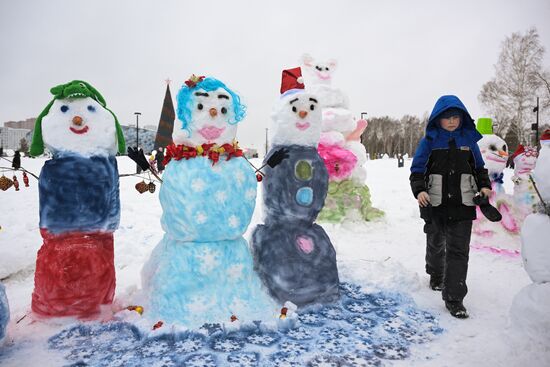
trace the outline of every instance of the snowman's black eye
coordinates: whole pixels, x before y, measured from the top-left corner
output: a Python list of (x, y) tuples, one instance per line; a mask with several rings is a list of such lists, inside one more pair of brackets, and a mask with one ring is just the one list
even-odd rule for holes
[(313, 105), (310, 105), (310, 110), (313, 111), (315, 109), (315, 105), (311, 104)]
[(203, 108), (203, 106), (200, 102), (197, 106), (198, 110), (202, 110)]
[(96, 108), (94, 106), (90, 105), (88, 105), (87, 108), (87, 110), (91, 112), (95, 112), (96, 110)]
[(505, 153), (507, 150), (507, 149), (506, 145), (503, 145), (502, 149)]
[(67, 105), (62, 105), (60, 108), (61, 112), (65, 113), (66, 112), (70, 109), (69, 108)]
[(490, 150), (495, 151), (497, 150), (496, 146), (493, 144), (492, 143), (489, 147)]
[(324, 68), (326, 69), (324, 70), (329, 71), (329, 68), (327, 67)]
[(320, 71), (322, 71), (322, 68), (320, 66), (316, 66), (316, 69)]
[(297, 108), (294, 106), (293, 105), (292, 110), (293, 112), (297, 112)]
[(222, 107), (221, 110), (222, 114), (226, 114), (227, 113), (227, 109), (224, 107)]

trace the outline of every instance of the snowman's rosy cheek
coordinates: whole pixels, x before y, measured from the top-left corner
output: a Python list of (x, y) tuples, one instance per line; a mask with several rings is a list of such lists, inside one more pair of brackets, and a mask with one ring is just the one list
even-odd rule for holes
[(60, 108), (61, 112), (66, 113), (69, 109), (70, 108), (66, 105), (62, 105)]

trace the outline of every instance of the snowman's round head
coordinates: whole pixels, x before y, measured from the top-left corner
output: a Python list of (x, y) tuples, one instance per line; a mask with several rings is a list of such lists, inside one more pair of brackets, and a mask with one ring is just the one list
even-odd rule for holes
[(485, 163), (485, 168), (489, 171), (489, 175), (502, 173), (506, 165), (508, 157), (508, 147), (505, 141), (497, 135), (492, 134), (483, 135), (482, 139), (478, 141), (478, 145)]
[(236, 136), (237, 125), (245, 116), (246, 108), (241, 102), (238, 95), (217, 79), (192, 76), (180, 90), (177, 96), (177, 115), (181, 123), (181, 127), (174, 130), (173, 137), (174, 143), (192, 146), (196, 146), (207, 143), (214, 143), (220, 145), (233, 142)]
[(538, 156), (538, 152), (536, 148), (530, 147), (525, 147), (521, 144), (517, 149), (512, 156), (514, 165), (514, 174), (517, 176), (523, 175), (527, 175), (534, 169)]
[(115, 155), (117, 151), (124, 153), (124, 140), (120, 126), (114, 114), (108, 109), (102, 96), (88, 83), (81, 81), (75, 81), (57, 86), (51, 89), (54, 98), (37, 119), (31, 147), (31, 155), (37, 155), (42, 154), (45, 146), (55, 155), (76, 154), (84, 156), (101, 155)]
[(274, 127), (273, 144), (280, 145), (290, 145), (295, 144), (309, 146), (317, 146), (321, 135), (321, 109), (318, 101), (315, 95), (298, 90), (293, 90), (284, 94), (275, 106), (272, 116), (274, 123)]
[(313, 57), (308, 54), (304, 54), (302, 57), (303, 68), (305, 72), (304, 74), (307, 84), (330, 84), (332, 79), (332, 74), (336, 68), (337, 64), (336, 60), (331, 59), (324, 62), (316, 61)]

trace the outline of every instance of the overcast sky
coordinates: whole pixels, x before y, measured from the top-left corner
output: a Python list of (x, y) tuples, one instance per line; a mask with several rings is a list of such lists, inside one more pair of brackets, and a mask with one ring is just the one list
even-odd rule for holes
[(309, 53), (317, 59), (336, 58), (339, 64), (332, 84), (348, 93), (352, 110), (357, 115), (364, 110), (371, 116), (414, 114), (420, 116), (431, 108), (441, 94), (456, 94), (461, 98), (475, 119), (484, 112), (477, 98), (482, 85), (492, 77), (502, 41), (512, 33), (536, 26), (546, 50), (545, 65), (550, 66), (550, 0), (382, 1), (320, 0), (220, 1), (208, 0), (180, 1), (95, 0), (91, 1), (59, 0), (0, 0), (0, 122), (36, 117), (50, 100), (49, 88), (74, 79), (85, 79), (97, 88), (123, 124), (135, 123), (134, 111), (142, 112), (140, 124), (158, 124), (165, 90), (165, 78), (172, 79), (171, 89), (174, 97), (182, 84), (192, 73), (216, 77), (240, 94), (248, 107), (248, 116), (239, 126), (240, 145), (262, 147), (273, 103), (278, 97), (282, 69), (297, 66), (303, 53)]

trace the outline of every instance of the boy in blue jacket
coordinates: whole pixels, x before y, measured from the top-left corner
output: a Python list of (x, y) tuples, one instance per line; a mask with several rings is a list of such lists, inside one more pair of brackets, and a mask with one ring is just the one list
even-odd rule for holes
[(426, 271), (430, 276), (430, 287), (434, 290), (442, 290), (442, 296), (446, 306), (452, 316), (459, 318), (467, 318), (468, 314), (463, 304), (463, 300), (467, 292), (466, 279), (467, 273), (472, 222), (477, 216), (473, 197), (479, 192), (487, 198), (491, 191), (491, 184), (477, 142), (483, 137), (477, 131), (473, 120), (464, 105), (456, 96), (449, 95), (440, 97), (434, 107), (427, 124), (425, 137), (420, 141), (411, 166), (410, 184), (414, 197), (418, 200), (421, 216), (425, 221), (424, 231), (427, 235), (426, 260)]

